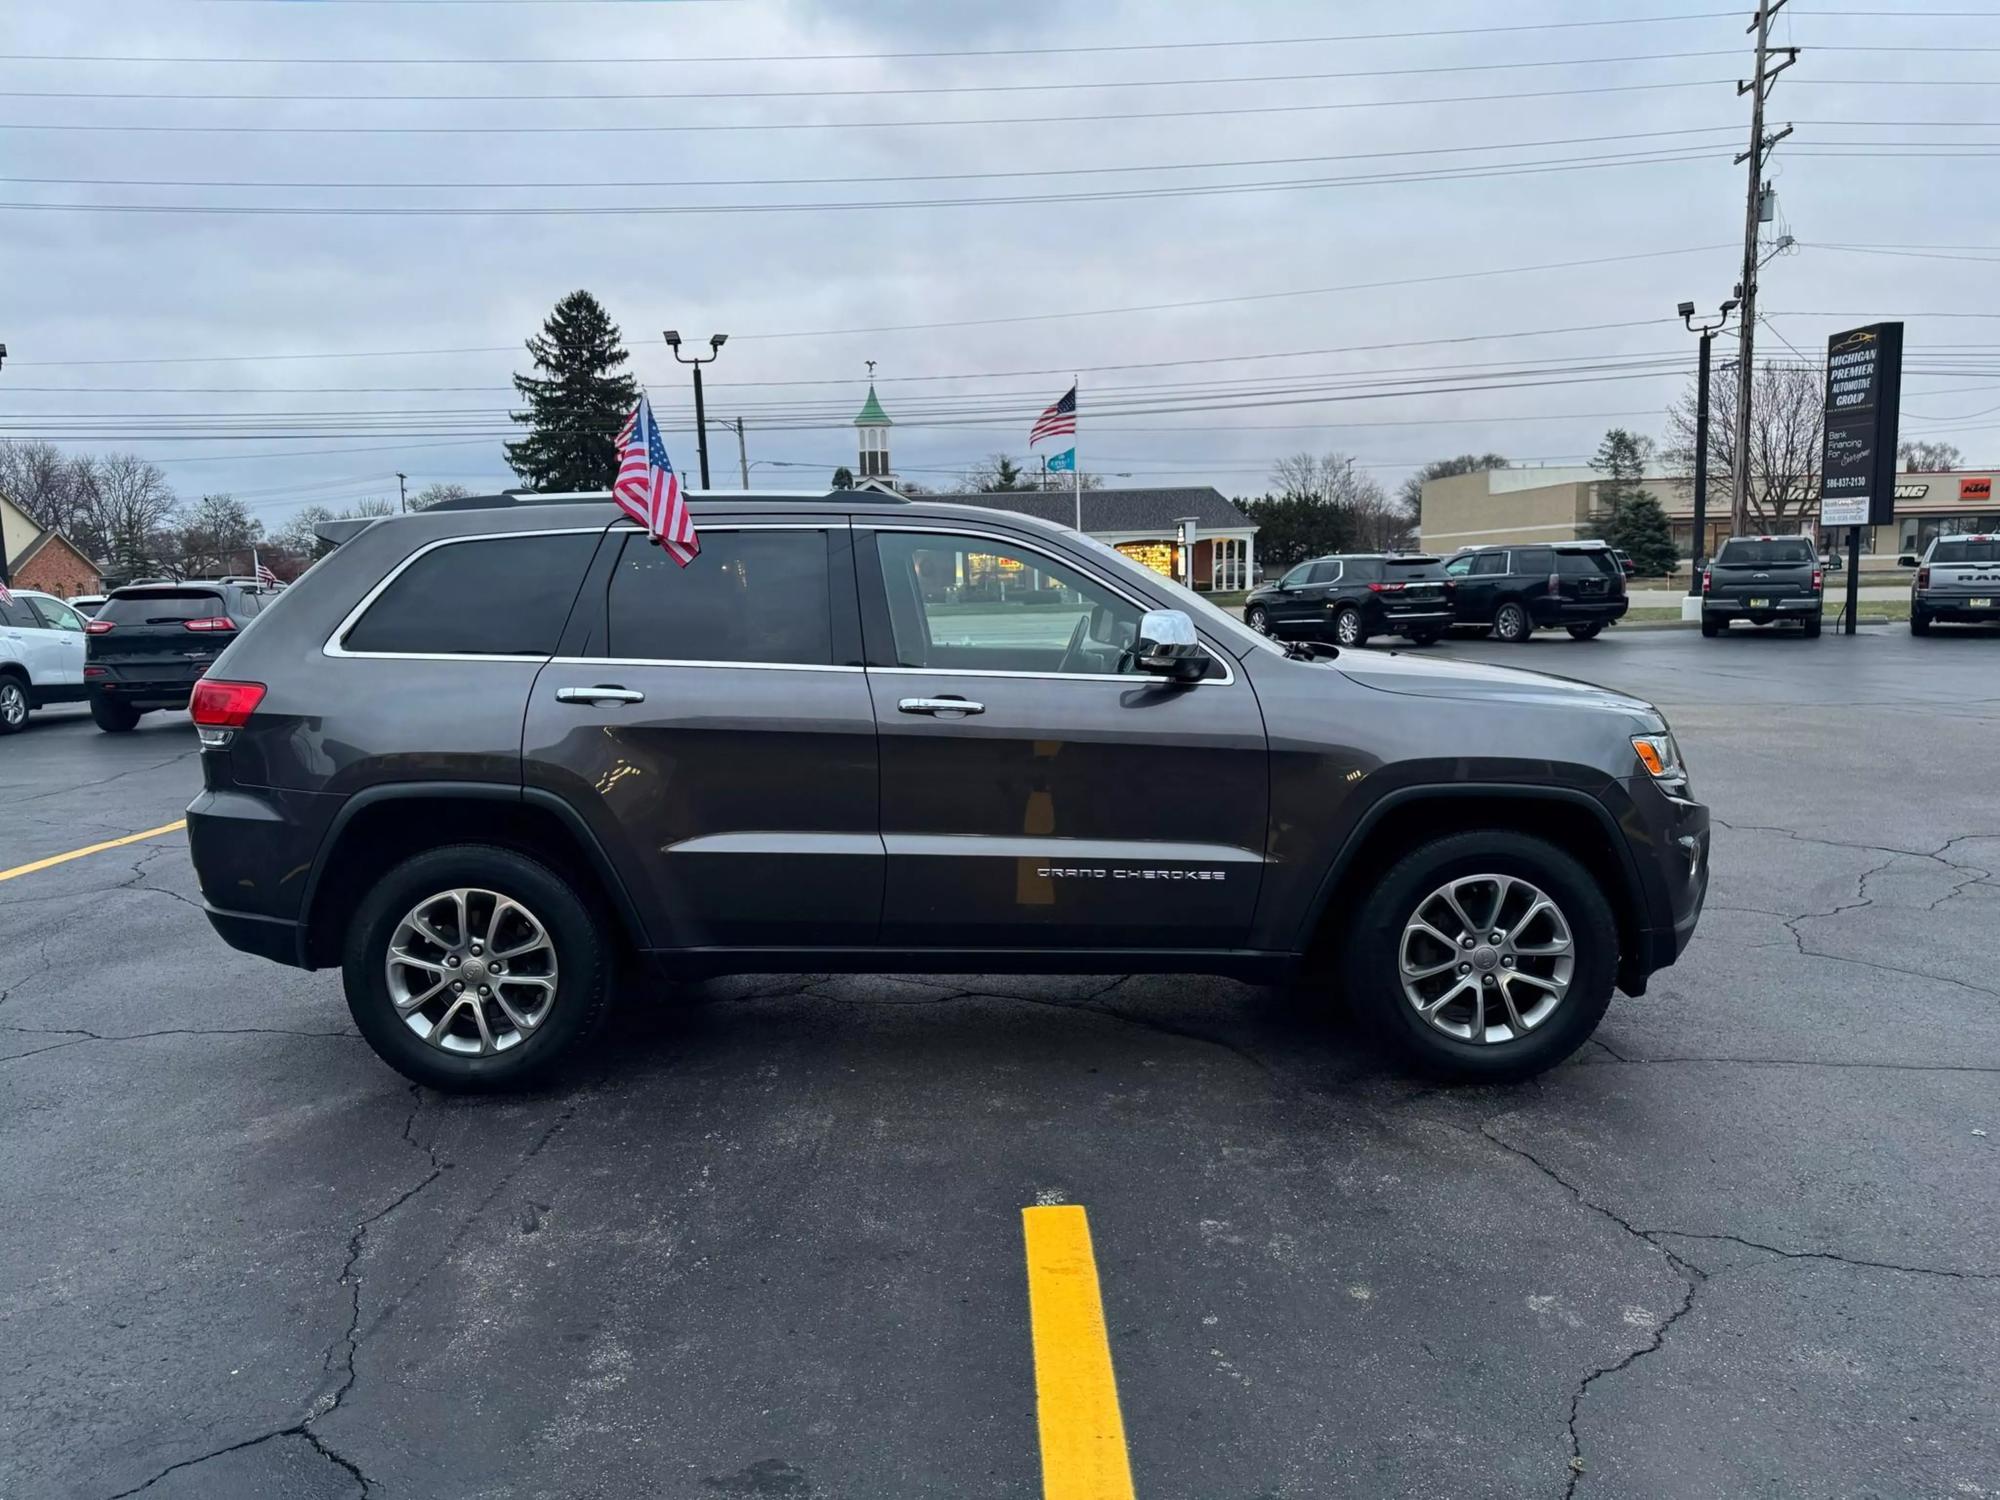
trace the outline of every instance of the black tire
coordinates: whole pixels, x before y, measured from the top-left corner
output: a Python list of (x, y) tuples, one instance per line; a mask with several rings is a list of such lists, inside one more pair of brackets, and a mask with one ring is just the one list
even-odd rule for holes
[(126, 704), (94, 696), (90, 700), (89, 707), (92, 720), (100, 730), (109, 733), (124, 733), (135, 729), (140, 717), (140, 711)]
[[(607, 1011), (613, 957), (607, 925), (559, 874), (525, 855), (496, 846), (461, 843), (407, 859), (376, 880), (351, 920), (343, 947), (343, 984), (355, 1024), (380, 1058), (412, 1081), (448, 1092), (484, 1092), (524, 1087), (544, 1080), (597, 1030)], [(557, 985), (546, 1016), (533, 1031), (505, 1050), (474, 1056), (452, 1054), (422, 1038), (396, 1013), (386, 963), (390, 943), (405, 915), (428, 896), (465, 887), (498, 893), (520, 903), (538, 918), (553, 948)]]
[(1445, 631), (1441, 626), (1410, 631), (1406, 637), (1413, 645), (1425, 647), (1434, 645), (1443, 638)]
[(1336, 611), (1333, 621), (1333, 634), (1336, 645), (1344, 648), (1357, 649), (1364, 647), (1370, 636), (1362, 621), (1359, 611), (1351, 606), (1342, 606)]
[(1271, 635), (1267, 611), (1263, 605), (1250, 606), (1245, 615), (1245, 623), (1253, 630), (1265, 635)]
[(31, 691), (27, 680), (14, 672), (0, 673), (0, 736), (15, 734), (25, 728), (32, 705)]
[(1704, 615), (1701, 621), (1701, 630), (1703, 637), (1712, 639), (1718, 637), (1725, 627), (1725, 623), (1715, 618)]
[(1572, 624), (1566, 627), (1571, 637), (1581, 642), (1597, 638), (1605, 628), (1602, 621), (1583, 624)]
[(1913, 608), (1910, 617), (1910, 631), (1913, 636), (1926, 636), (1930, 633), (1932, 621), (1926, 613), (1918, 609)]
[(1820, 637), (1822, 632), (1822, 616), (1816, 615), (1804, 620), (1803, 624), (1804, 634), (1807, 639), (1816, 639)]
[[(1344, 994), (1393, 1049), (1421, 1070), (1459, 1081), (1489, 1083), (1521, 1080), (1539, 1074), (1570, 1056), (1592, 1035), (1609, 1005), (1619, 960), (1616, 920), (1596, 880), (1578, 861), (1551, 843), (1514, 832), (1490, 829), (1447, 835), (1421, 846), (1396, 863), (1366, 896), (1346, 937), (1344, 971)], [(1399, 949), (1404, 927), (1427, 897), (1450, 880), (1485, 874), (1507, 875), (1532, 883), (1548, 896), (1569, 926), (1574, 958), (1569, 990), (1546, 1019), (1522, 1037), (1482, 1044), (1452, 1038), (1425, 1021), (1402, 990)]]
[(1496, 638), (1504, 642), (1517, 644), (1526, 642), (1532, 635), (1532, 622), (1525, 608), (1517, 602), (1509, 601), (1501, 604), (1495, 612), (1493, 631)]

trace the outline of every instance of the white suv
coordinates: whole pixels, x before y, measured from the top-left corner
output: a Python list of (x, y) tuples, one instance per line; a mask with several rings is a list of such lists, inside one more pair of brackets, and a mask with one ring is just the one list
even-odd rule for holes
[(14, 589), (11, 603), (0, 602), (0, 736), (17, 732), (25, 726), (30, 711), (54, 703), (84, 701), (85, 618), (60, 599), (42, 592)]

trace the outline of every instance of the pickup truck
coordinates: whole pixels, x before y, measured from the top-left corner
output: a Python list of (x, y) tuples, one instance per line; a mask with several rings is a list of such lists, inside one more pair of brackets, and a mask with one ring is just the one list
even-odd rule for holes
[(1703, 574), (1701, 582), (1701, 620), (1703, 636), (1712, 638), (1722, 633), (1734, 619), (1746, 618), (1761, 628), (1781, 619), (1798, 621), (1808, 639), (1821, 635), (1824, 578), (1813, 543), (1807, 537), (1760, 536), (1727, 538)]
[(1917, 569), (1912, 585), (1910, 621), (1912, 635), (1927, 635), (1933, 622), (2000, 623), (2000, 536), (1980, 535), (1941, 535), (1935, 539), (1921, 561), (1907, 557), (1904, 564)]

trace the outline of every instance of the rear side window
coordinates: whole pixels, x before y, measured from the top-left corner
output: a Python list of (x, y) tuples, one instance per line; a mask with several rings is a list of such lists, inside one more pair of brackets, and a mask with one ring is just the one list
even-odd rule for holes
[(1530, 548), (1517, 550), (1512, 553), (1512, 563), (1510, 571), (1515, 574), (1528, 574), (1545, 575), (1556, 572), (1555, 555), (1551, 548)]
[(403, 569), (348, 632), (342, 644), (351, 652), (454, 655), (551, 656), (598, 540), (597, 533), (500, 538), (448, 543), (421, 555)]
[(1933, 563), (1945, 565), (1968, 564), (1986, 564), (2000, 561), (2000, 541), (1986, 540), (1971, 541), (1961, 540), (1939, 540), (1931, 557)]
[(833, 662), (828, 539), (823, 530), (704, 531), (699, 555), (685, 570), (641, 535), (629, 536), (609, 582), (606, 656), (647, 660), (739, 662), (824, 666)]
[(1557, 553), (1557, 571), (1564, 576), (1590, 577), (1595, 576), (1617, 576), (1622, 572), (1616, 560), (1608, 550), (1591, 549), (1579, 551), (1561, 551)]
[(1345, 561), (1342, 580), (1349, 582), (1368, 582), (1378, 580), (1381, 576), (1381, 560), (1370, 558), (1358, 558)]
[(1812, 563), (1816, 558), (1811, 544), (1803, 539), (1755, 540), (1728, 539), (1716, 558), (1718, 563), (1759, 567), (1799, 565)]
[(214, 590), (179, 588), (161, 588), (114, 595), (99, 612), (97, 617), (121, 625), (175, 625), (191, 619), (209, 618), (227, 613), (223, 596)]
[(1436, 559), (1426, 558), (1388, 558), (1383, 564), (1385, 578), (1391, 581), (1420, 581), (1440, 579), (1445, 576), (1443, 564)]

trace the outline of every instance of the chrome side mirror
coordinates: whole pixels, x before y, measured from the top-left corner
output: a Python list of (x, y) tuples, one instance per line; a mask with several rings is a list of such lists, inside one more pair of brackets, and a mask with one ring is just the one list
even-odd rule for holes
[(1194, 682), (1206, 675), (1208, 660), (1190, 616), (1181, 610), (1149, 610), (1142, 618), (1132, 650), (1138, 671), (1167, 677), (1176, 682)]

